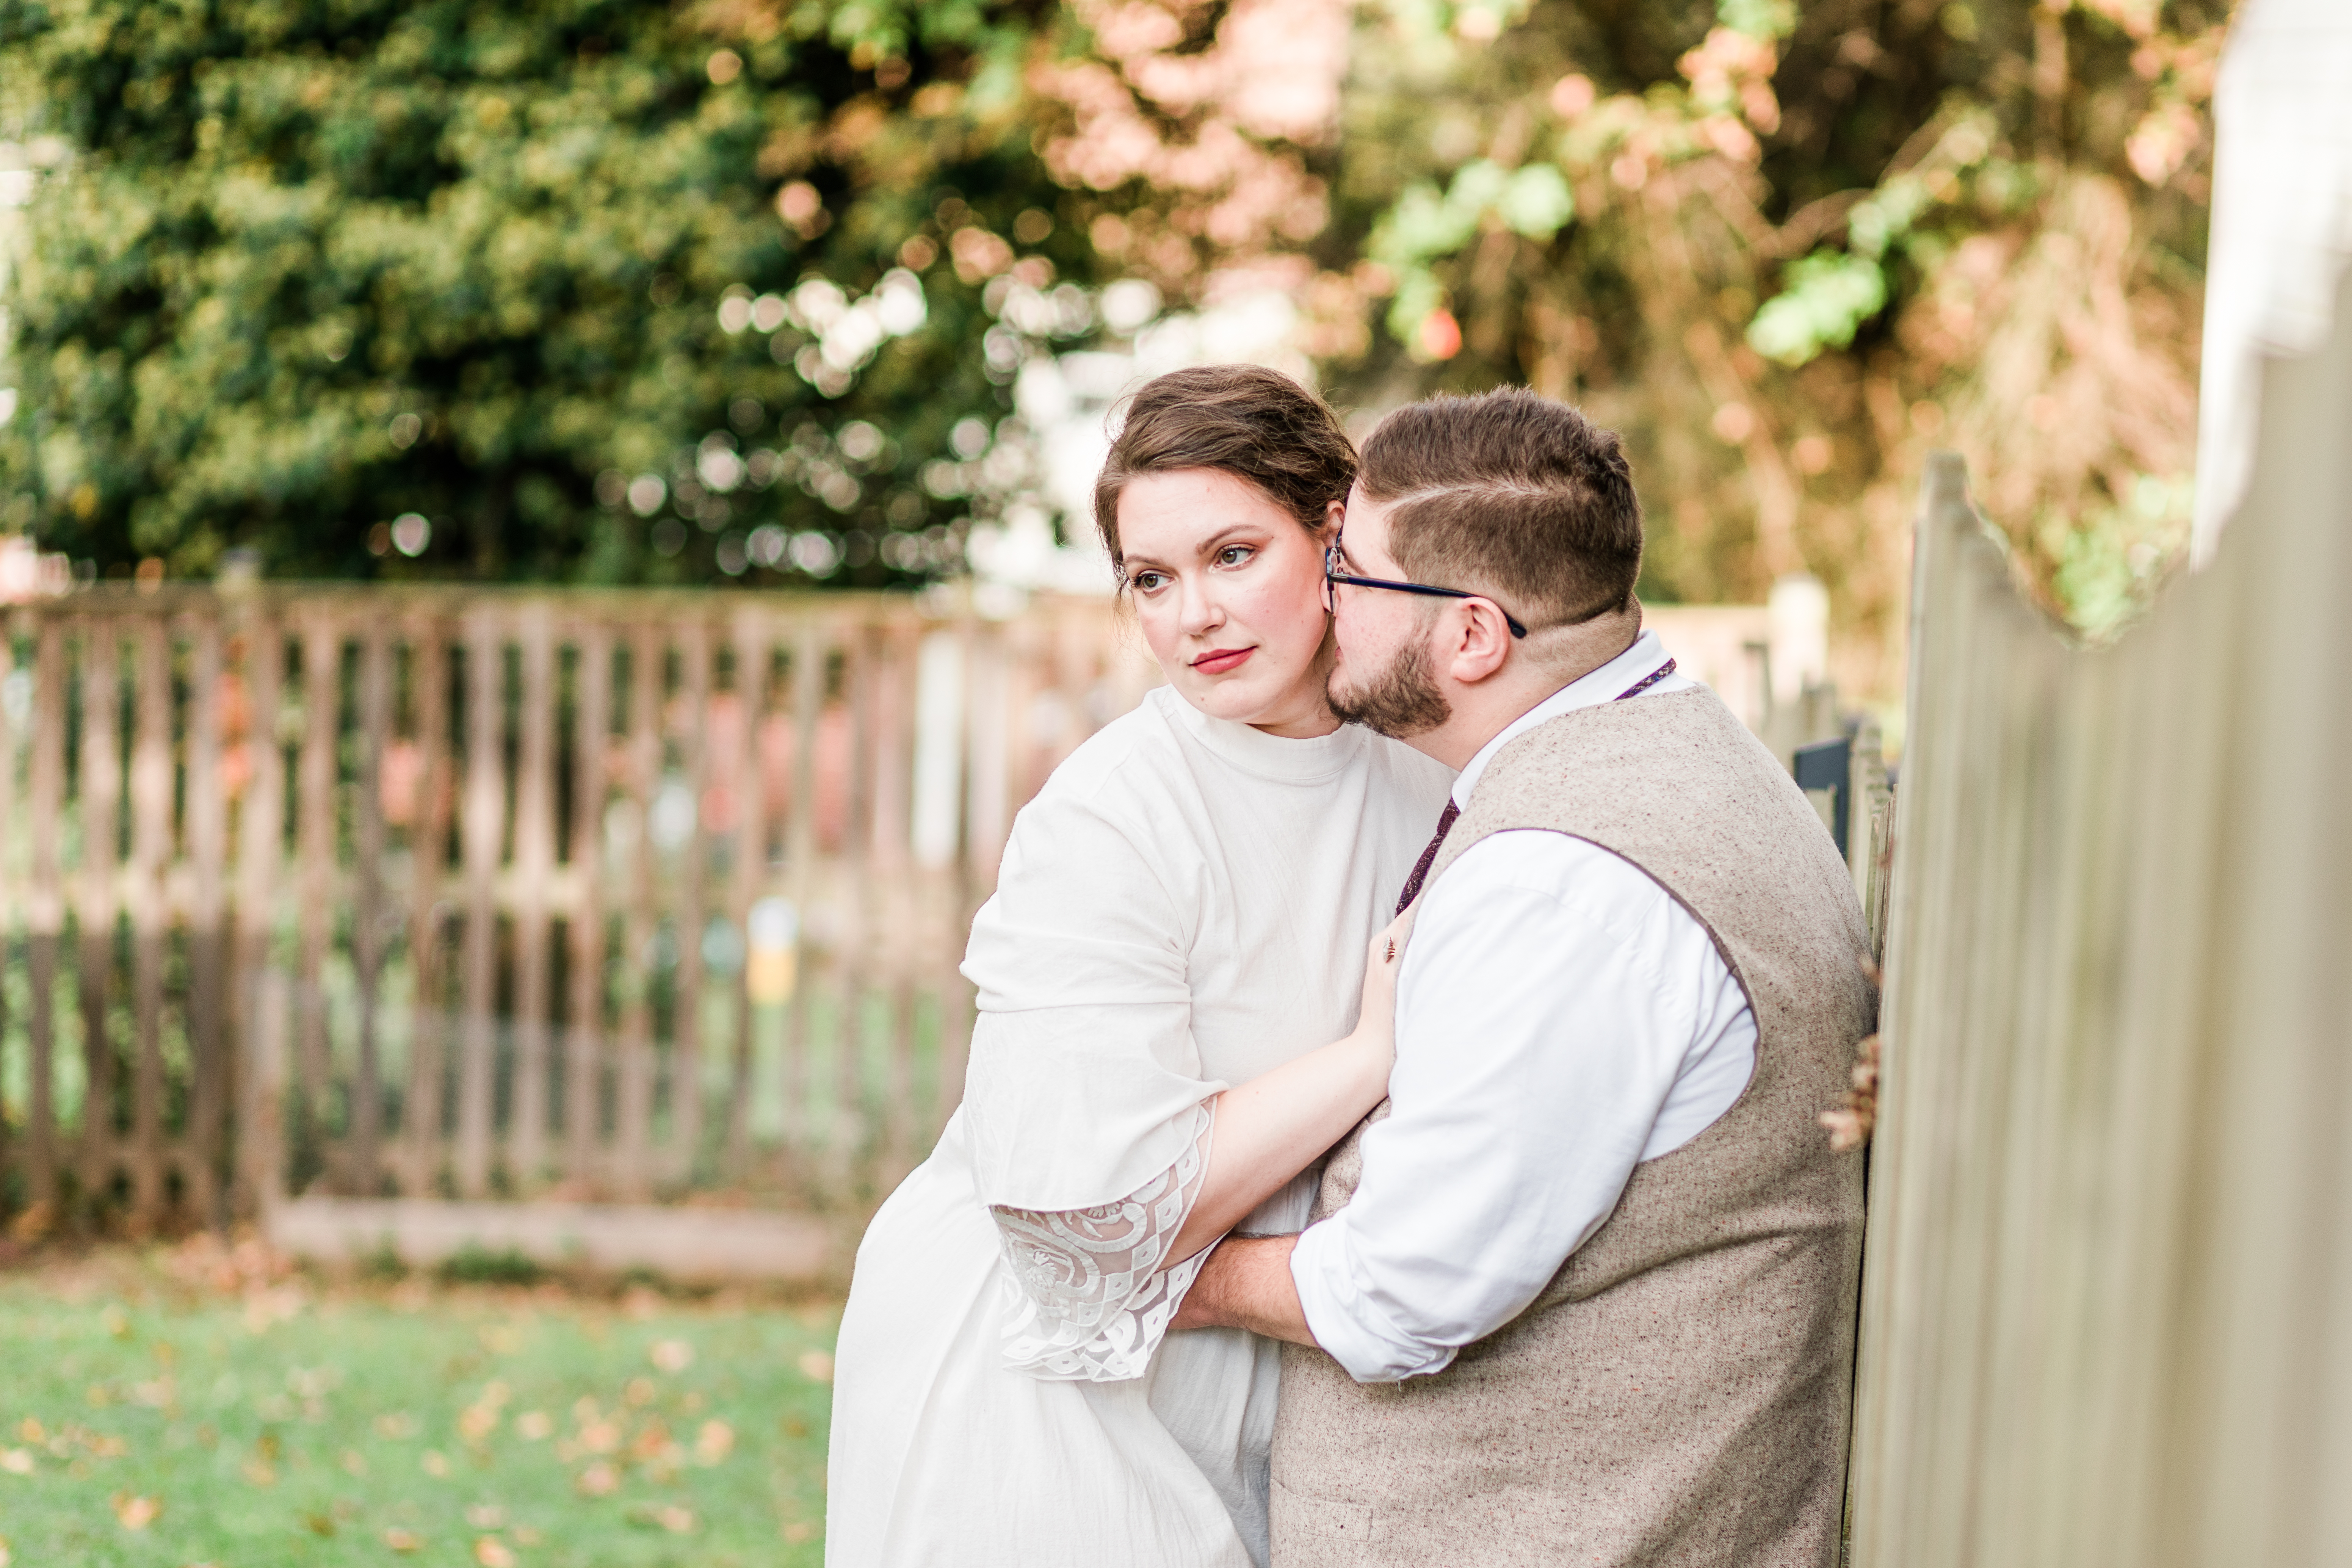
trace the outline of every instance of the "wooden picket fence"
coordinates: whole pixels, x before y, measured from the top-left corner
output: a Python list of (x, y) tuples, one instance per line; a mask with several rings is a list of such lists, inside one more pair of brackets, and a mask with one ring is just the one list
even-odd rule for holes
[(1853, 1568), (2308, 1568), (2352, 1561), (2352, 841), (2342, 792), (2352, 767), (2352, 289), (2343, 290), (2326, 352), (2269, 369), (2254, 484), (2214, 563), (2114, 647), (2075, 649), (2013, 592), (2001, 554), (1970, 510), (1957, 458), (1934, 462), (1918, 532), (1908, 745), (1898, 803), (1881, 1114), (1872, 1168), (1851, 1502)]
[(273, 585), (236, 592), (94, 590), (14, 612), (0, 647), (0, 1202), (33, 1230), (109, 1209), (141, 1226), (251, 1209), (268, 1193), (646, 1199), (695, 1188), (801, 1205), (870, 1198), (924, 1151), (960, 1092), (970, 997), (956, 971), (969, 913), (989, 889), (1013, 811), (1085, 735), (1132, 704), (1156, 675), (1104, 602), (1038, 602), (1014, 622), (930, 615), (912, 597), (504, 591)]

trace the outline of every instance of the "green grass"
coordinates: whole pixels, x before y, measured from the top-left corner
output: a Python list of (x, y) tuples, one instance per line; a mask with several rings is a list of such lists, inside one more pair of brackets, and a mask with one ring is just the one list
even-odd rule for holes
[(671, 1301), (639, 1289), (617, 1301), (561, 1289), (436, 1286), (419, 1281), (335, 1288), (214, 1267), (215, 1281), (160, 1252), (143, 1260), (124, 1253), (0, 1276), (0, 1534), (16, 1568), (430, 1564), (567, 1568), (818, 1564), (821, 1561), (824, 1450), (835, 1306)]

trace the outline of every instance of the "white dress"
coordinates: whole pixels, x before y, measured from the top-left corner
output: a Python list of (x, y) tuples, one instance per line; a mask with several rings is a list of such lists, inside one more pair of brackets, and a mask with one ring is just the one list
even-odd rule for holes
[[(1273, 1343), (1233, 1329), (1165, 1335), (1199, 1259), (1158, 1270), (1197, 1193), (1213, 1130), (1207, 1100), (1348, 1032), (1355, 1023), (1364, 953), (1442, 811), (1451, 773), (1410, 749), (1355, 727), (1312, 740), (1284, 740), (1204, 715), (1163, 687), (1075, 752), (1015, 821), (994, 895), (975, 919), (965, 966), (979, 997), (965, 1098), (932, 1154), (884, 1204), (862, 1242), (838, 1343), (828, 1484), (828, 1567), (1244, 1568), (1265, 1563), (1265, 1500), (1277, 1363)], [(1297, 1230), (1312, 1197), (1304, 1177), (1251, 1215), (1243, 1230)]]

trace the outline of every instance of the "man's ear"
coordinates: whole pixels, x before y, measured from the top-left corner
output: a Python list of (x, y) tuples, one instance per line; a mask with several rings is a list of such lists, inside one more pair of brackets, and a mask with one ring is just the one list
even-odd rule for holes
[(1328, 503), (1323, 522), (1316, 531), (1319, 544), (1327, 550), (1339, 540), (1345, 519), (1346, 506), (1344, 500), (1335, 500)]
[(1454, 680), (1464, 685), (1476, 685), (1502, 671), (1510, 658), (1513, 639), (1501, 610), (1489, 600), (1473, 598), (1449, 601), (1441, 621), (1446, 641), (1443, 653), (1444, 667)]

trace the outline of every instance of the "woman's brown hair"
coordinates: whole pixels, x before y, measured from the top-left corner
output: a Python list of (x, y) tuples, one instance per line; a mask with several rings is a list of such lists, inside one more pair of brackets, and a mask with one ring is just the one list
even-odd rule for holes
[(1281, 373), (1254, 365), (1224, 364), (1180, 370), (1157, 376), (1129, 397), (1121, 427), (1095, 486), (1093, 510), (1098, 531), (1115, 566), (1121, 562), (1117, 514), (1119, 497), (1129, 481), (1143, 474), (1208, 468), (1230, 474), (1259, 488), (1311, 532), (1322, 528), (1330, 501), (1345, 500), (1357, 472), (1357, 454), (1337, 416), (1320, 397)]

